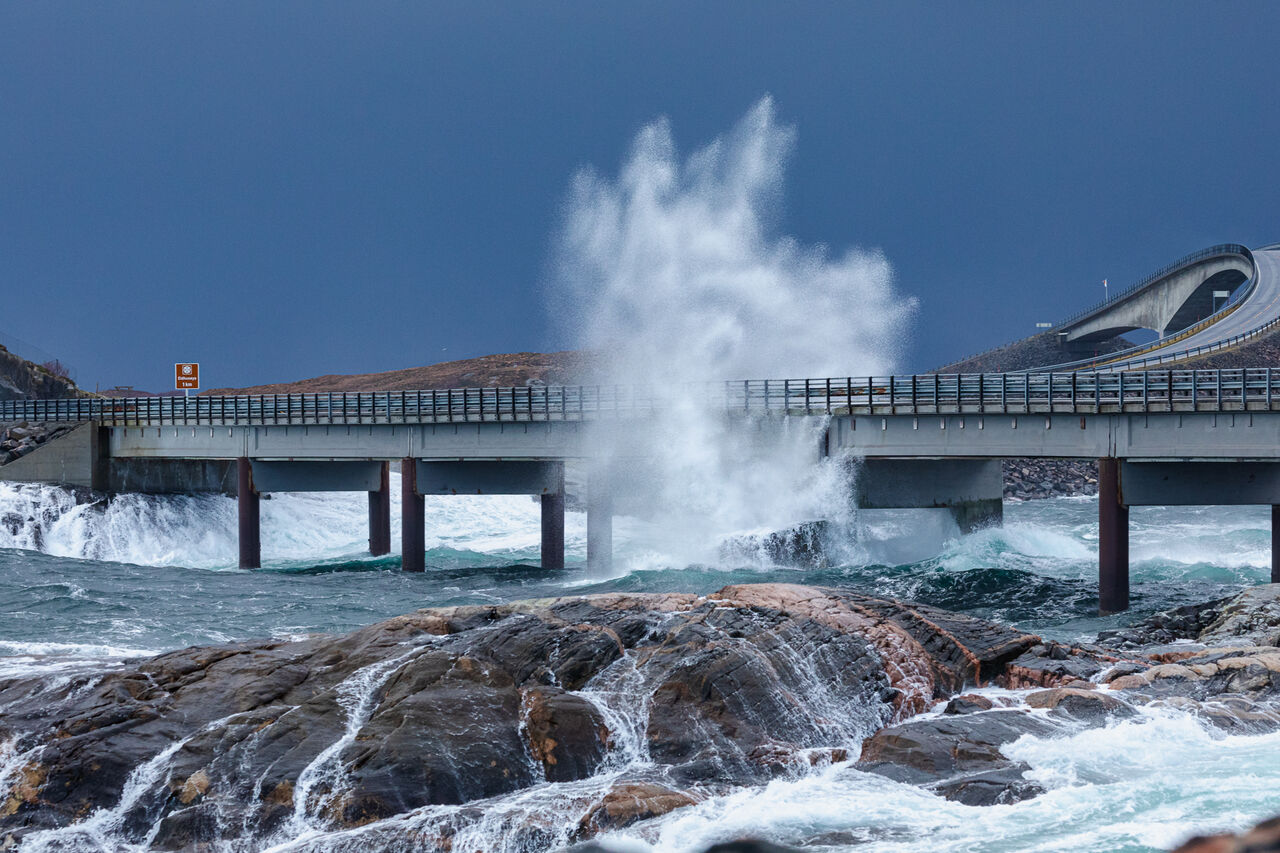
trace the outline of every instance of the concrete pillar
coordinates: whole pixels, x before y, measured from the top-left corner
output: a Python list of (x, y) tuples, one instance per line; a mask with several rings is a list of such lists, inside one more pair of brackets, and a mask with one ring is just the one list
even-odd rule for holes
[(380, 556), (388, 554), (391, 549), (390, 514), (391, 516), (389, 477), (389, 462), (381, 462), (380, 483), (378, 490), (368, 492), (369, 548), (371, 555)]
[(1099, 608), (1102, 615), (1119, 612), (1129, 608), (1129, 541), (1128, 508), (1124, 503), (1120, 479), (1120, 461), (1108, 456), (1099, 460)]
[(980, 529), (1001, 526), (1003, 519), (1003, 499), (995, 498), (956, 503), (948, 507), (954, 519), (962, 534), (968, 534)]
[(417, 467), (415, 458), (404, 458), (401, 464), (402, 490), (402, 567), (404, 571), (421, 572), (425, 570), (425, 502), (417, 487)]
[(239, 567), (243, 569), (256, 569), (261, 567), (260, 526), (260, 496), (253, 486), (251, 462), (247, 457), (240, 457), (237, 461), (238, 531), (239, 555)]
[(1271, 583), (1280, 583), (1280, 505), (1271, 505), (1271, 514), (1272, 545), (1271, 556), (1271, 572), (1270, 579)]
[(607, 574), (612, 568), (612, 531), (613, 497), (608, 475), (603, 467), (597, 466), (588, 475), (587, 524), (587, 552), (588, 569), (592, 574), (599, 575)]
[(565, 501), (564, 492), (541, 495), (541, 564), (544, 569), (563, 569), (565, 562), (565, 535), (564, 531), (565, 515)]

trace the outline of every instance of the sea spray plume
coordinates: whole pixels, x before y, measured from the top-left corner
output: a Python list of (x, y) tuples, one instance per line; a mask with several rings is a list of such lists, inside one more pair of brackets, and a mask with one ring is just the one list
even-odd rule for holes
[[(596, 371), (603, 381), (657, 387), (665, 395), (662, 416), (641, 438), (604, 435), (605, 451), (621, 468), (633, 468), (635, 456), (652, 459), (637, 497), (664, 529), (662, 549), (675, 559), (710, 559), (717, 539), (731, 532), (779, 526), (847, 512), (846, 466), (816, 465), (821, 422), (767, 424), (764, 441), (712, 412), (700, 383), (747, 379), (881, 374), (892, 370), (916, 302), (895, 295), (890, 266), (881, 253), (853, 249), (834, 259), (823, 246), (807, 246), (773, 231), (782, 195), (784, 165), (796, 141), (794, 129), (778, 124), (772, 99), (765, 97), (727, 134), (681, 162), (665, 119), (643, 128), (616, 180), (585, 169), (574, 178), (558, 246), (553, 307), (579, 345), (597, 355)], [(622, 508), (632, 484), (619, 484)]]

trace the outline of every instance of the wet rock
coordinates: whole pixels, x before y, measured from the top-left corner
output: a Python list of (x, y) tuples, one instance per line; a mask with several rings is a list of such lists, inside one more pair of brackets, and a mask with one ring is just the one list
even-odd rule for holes
[(1132, 626), (1099, 632), (1098, 641), (1118, 648), (1133, 648), (1166, 645), (1182, 640), (1194, 640), (1217, 619), (1222, 609), (1233, 597), (1226, 597), (1208, 602), (1181, 606), (1154, 614)]
[(525, 691), (522, 698), (525, 722), (524, 730), (532, 757), (542, 764), (547, 779), (554, 782), (569, 781), (588, 777), (596, 771), (606, 756), (610, 733), (598, 708), (585, 698), (554, 687), (538, 686)]
[(1157, 664), (1141, 672), (1113, 678), (1108, 685), (1111, 690), (1138, 690), (1157, 697), (1177, 695), (1199, 700), (1209, 699), (1226, 694), (1242, 694), (1254, 701), (1280, 699), (1280, 648), (1247, 646), (1240, 647), (1211, 648), (1175, 663)]
[(746, 535), (730, 537), (721, 544), (720, 551), (721, 560), (728, 563), (739, 562), (757, 564), (821, 568), (831, 565), (834, 541), (830, 521), (813, 521), (799, 524), (789, 528), (762, 535)]
[(989, 698), (972, 694), (965, 694), (951, 699), (945, 707), (943, 713), (953, 715), (969, 714), (992, 709), (995, 705)]
[[(300, 808), (314, 821), (335, 828), (357, 826), (432, 804), (484, 809), (480, 804), (546, 781), (573, 782), (595, 774), (612, 752), (642, 748), (663, 770), (663, 790), (599, 800), (596, 820), (625, 820), (623, 798), (634, 816), (689, 804), (684, 790), (721, 791), (844, 758), (841, 748), (968, 685), (1001, 683), (1010, 662), (1040, 640), (1008, 628), (946, 611), (852, 593), (780, 584), (730, 586), (711, 596), (618, 594), (420, 611), (347, 634), (186, 649), (123, 665), (107, 673), (51, 683), (41, 679), (0, 680), (0, 737), (38, 755), (39, 771), (10, 808), (9, 823), (23, 831), (68, 825), (97, 810), (116, 808), (130, 773), (154, 758), (154, 777), (120, 815), (117, 844), (138, 844), (152, 832), (156, 849), (187, 849), (237, 838), (264, 838)], [(623, 702), (609, 714), (646, 712), (634, 730), (611, 731), (605, 702)], [(530, 844), (552, 844), (559, 829), (529, 825)], [(991, 787), (988, 780), (972, 780), (966, 792)], [(958, 766), (945, 782), (970, 771)]]
[(1266, 853), (1280, 850), (1280, 817), (1275, 817), (1260, 823), (1252, 829), (1240, 835), (1224, 834), (1209, 836), (1196, 836), (1176, 848), (1172, 853)]
[(1221, 605), (1214, 620), (1202, 630), (1196, 639), (1209, 646), (1226, 645), (1280, 646), (1280, 584), (1267, 584), (1251, 588)]
[(1031, 693), (1026, 698), (1027, 705), (1033, 708), (1059, 710), (1075, 718), (1088, 719), (1096, 719), (1107, 716), (1132, 716), (1135, 712), (1131, 707), (1113, 696), (1093, 690), (1065, 687), (1061, 687)]
[(688, 793), (651, 782), (623, 782), (614, 785), (598, 803), (594, 805), (582, 819), (579, 828), (579, 837), (587, 837), (603, 832), (623, 828), (639, 821), (666, 814), (676, 809), (696, 803), (697, 799)]
[(994, 710), (960, 716), (910, 720), (905, 723), (883, 729), (865, 741), (856, 768), (907, 783), (926, 785), (945, 797), (974, 805), (1013, 802), (1038, 795), (1043, 789), (1023, 778), (1022, 773), (1029, 768), (1004, 756), (999, 748), (1025, 734), (1047, 735), (1059, 730), (1055, 724), (1021, 710)]
[(932, 790), (949, 800), (973, 806), (984, 806), (1016, 803), (1042, 794), (1045, 790), (1036, 783), (1025, 778), (1026, 764), (1017, 763), (1009, 767), (961, 776), (932, 786)]
[(1033, 648), (1009, 663), (1008, 687), (1056, 687), (1076, 680), (1086, 681), (1103, 671), (1105, 664), (1095, 656), (1082, 650), (1055, 644)]

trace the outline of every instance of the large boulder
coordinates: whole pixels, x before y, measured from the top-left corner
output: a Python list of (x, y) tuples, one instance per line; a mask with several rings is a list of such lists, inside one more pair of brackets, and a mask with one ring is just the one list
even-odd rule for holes
[(897, 781), (925, 786), (945, 797), (971, 805), (986, 805), (1015, 802), (1042, 794), (1043, 788), (1023, 777), (1028, 766), (1005, 757), (1000, 748), (1026, 734), (1045, 736), (1061, 731), (1061, 726), (1023, 710), (1001, 709), (911, 720), (879, 731), (864, 743), (857, 769), (882, 775)]
[[(531, 815), (512, 828), (534, 848), (568, 842), (581, 834), (685, 805), (709, 792), (808, 771), (815, 762), (831, 762), (881, 727), (904, 719), (967, 685), (999, 683), (1011, 662), (1040, 640), (972, 617), (865, 595), (788, 585), (730, 586), (713, 595), (606, 595), (418, 611), (342, 636), (318, 636), (298, 642), (260, 641), (187, 649), (55, 682), (30, 677), (0, 681), (0, 742), (12, 741), (22, 766), (21, 783), (2, 800), (4, 829), (22, 837), (46, 829), (57, 847), (92, 822), (96, 834), (109, 825), (112, 844), (174, 849), (254, 838), (264, 846), (316, 826), (396, 832), (386, 818), (433, 806), (446, 809), (431, 830), (442, 844), (490, 812), (517, 813), (502, 799), (546, 782), (581, 784), (577, 818), (555, 822)], [(608, 769), (635, 765), (661, 770), (659, 789), (616, 788)]]

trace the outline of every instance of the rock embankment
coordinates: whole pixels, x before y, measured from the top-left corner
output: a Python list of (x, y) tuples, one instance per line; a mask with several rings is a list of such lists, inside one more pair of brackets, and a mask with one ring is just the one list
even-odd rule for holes
[(1096, 460), (1019, 458), (1003, 459), (1002, 470), (1004, 483), (1003, 496), (1007, 499), (1022, 500), (1069, 496), (1093, 495), (1097, 493), (1098, 473)]
[(1262, 587), (1194, 612), (1172, 612), (1093, 646), (1054, 643), (969, 616), (847, 591), (782, 584), (734, 585), (713, 594), (612, 594), (416, 611), (346, 635), (192, 648), (54, 680), (28, 677), (0, 679), (0, 742), (5, 771), (0, 791), (0, 836), (38, 849), (64, 849), (85, 841), (162, 850), (274, 845), (307, 833), (340, 832), (345, 849), (459, 849), (483, 832), (505, 849), (552, 849), (694, 805), (711, 796), (832, 765), (834, 773), (875, 773), (974, 806), (1037, 798), (1044, 790), (1004, 748), (1024, 735), (1050, 736), (1137, 715), (1142, 705), (1176, 707), (1231, 733), (1280, 731), (1280, 586)]
[(32, 423), (23, 422), (9, 425), (0, 425), (0, 465), (6, 464), (36, 450), (39, 446), (64, 434), (78, 425), (73, 423)]
[[(967, 685), (1001, 683), (1007, 664), (1035, 646), (1038, 638), (963, 615), (846, 592), (775, 584), (728, 587), (712, 595), (601, 595), (502, 605), (423, 610), (343, 636), (186, 649), (100, 673), (51, 681), (28, 678), (0, 681), (0, 738), (18, 757), (17, 783), (0, 795), (0, 828), (22, 838), (62, 843), (110, 824), (116, 841), (173, 850), (249, 836), (265, 847), (309, 827), (358, 830), (369, 846), (383, 848), (408, 833), (433, 850), (480, 820), (500, 821), (532, 808), (508, 828), (530, 848), (546, 849), (699, 801), (710, 794), (846, 759), (868, 734), (911, 716)], [(575, 783), (579, 794), (550, 819), (535, 797), (524, 807), (510, 798), (546, 781)]]

